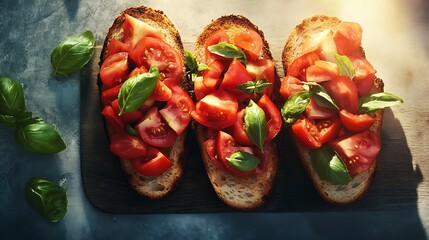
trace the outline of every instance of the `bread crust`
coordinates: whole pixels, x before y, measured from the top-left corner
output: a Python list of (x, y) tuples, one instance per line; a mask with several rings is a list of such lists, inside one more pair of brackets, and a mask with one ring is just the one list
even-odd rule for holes
[[(209, 178), (214, 189), (218, 196), (223, 202), (232, 207), (243, 210), (247, 210), (256, 208), (266, 204), (274, 185), (278, 167), (278, 157), (276, 140), (274, 138), (268, 145), (268, 152), (270, 152), (267, 166), (265, 172), (255, 175), (244, 177), (236, 177), (218, 168), (210, 159), (204, 147), (204, 143), (208, 138), (207, 128), (194, 120), (194, 126), (203, 161)], [(237, 34), (241, 32), (245, 29), (251, 29), (259, 33), (263, 41), (263, 47), (260, 54), (265, 58), (273, 60), (268, 43), (265, 39), (263, 32), (246, 18), (239, 15), (223, 16), (213, 21), (205, 27), (201, 34), (197, 37), (194, 55), (198, 62), (205, 63), (205, 53), (204, 44), (207, 38), (213, 33), (218, 30), (223, 29), (231, 39)], [(275, 76), (274, 93), (278, 93), (279, 83), (279, 78), (275, 71)], [(273, 93), (272, 101), (277, 104), (277, 95)]]
[[(170, 159), (172, 165), (167, 171), (156, 177), (147, 177), (139, 174), (134, 168), (128, 159), (119, 159), (123, 170), (127, 177), (130, 184), (137, 193), (152, 199), (158, 199), (164, 197), (174, 189), (182, 177), (187, 153), (188, 129), (182, 135), (178, 137), (174, 145), (168, 148), (159, 150)], [(125, 21), (125, 15), (127, 14), (144, 22), (160, 30), (163, 34), (164, 41), (174, 48), (184, 61), (184, 48), (179, 33), (173, 24), (163, 12), (144, 6), (129, 8), (120, 13), (115, 19), (106, 36), (101, 53), (99, 65), (101, 66), (107, 55), (108, 45), (112, 39), (122, 39), (123, 33), (122, 26)], [(189, 85), (184, 84), (185, 74), (183, 70), (182, 81), (182, 86), (187, 92), (189, 89)], [(101, 81), (99, 77), (98, 79), (100, 87)]]
[[(371, 185), (374, 178), (377, 166), (377, 159), (369, 169), (353, 177), (352, 181), (345, 185), (337, 185), (325, 180), (320, 179), (318, 175), (311, 166), (309, 150), (296, 140), (290, 131), (291, 138), (293, 139), (297, 152), (302, 163), (312, 181), (314, 186), (322, 198), (329, 202), (336, 204), (349, 204), (356, 201), (365, 195)], [(336, 30), (341, 21), (339, 18), (321, 15), (316, 15), (309, 18), (305, 19), (298, 25), (294, 29), (290, 34), (286, 42), (282, 55), (282, 63), (286, 75), (288, 67), (296, 58), (302, 55), (301, 46), (306, 36), (327, 29)], [(376, 121), (370, 129), (375, 132), (380, 136), (382, 124), (383, 110), (375, 112)], [(371, 93), (382, 92), (384, 87), (382, 79), (375, 77), (374, 84)], [(365, 57), (364, 49), (360, 46), (359, 54)]]

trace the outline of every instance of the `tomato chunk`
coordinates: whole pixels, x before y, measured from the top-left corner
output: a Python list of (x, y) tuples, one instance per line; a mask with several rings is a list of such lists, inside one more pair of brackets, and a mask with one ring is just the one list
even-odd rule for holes
[(279, 133), (281, 129), (282, 123), (281, 115), (279, 110), (267, 95), (264, 95), (258, 100), (257, 105), (262, 108), (265, 114), (267, 123), (267, 130), (266, 141), (270, 141), (275, 138), (275, 136)]
[(111, 104), (112, 101), (118, 98), (118, 96), (120, 89), (122, 85), (123, 84), (119, 84), (114, 87), (107, 89), (101, 92), (101, 99), (102, 105), (103, 107)]
[(356, 86), (350, 78), (342, 76), (320, 84), (326, 89), (329, 94), (334, 100), (336, 102), (340, 109), (345, 109), (352, 113), (356, 113), (358, 110), (358, 95), (357, 91)]
[(116, 53), (122, 52), (126, 52), (128, 53), (131, 49), (130, 45), (127, 44), (120, 41), (116, 39), (112, 38), (109, 43), (107, 50), (107, 52), (106, 57), (110, 56)]
[(371, 90), (374, 84), (374, 80), (376, 71), (372, 65), (370, 64), (368, 60), (363, 57), (355, 55), (351, 56), (348, 57), (351, 61), (355, 70), (355, 75), (353, 79), (354, 82), (357, 88), (358, 94), (360, 96), (364, 96), (368, 94)]
[(122, 52), (114, 54), (105, 59), (100, 68), (100, 78), (103, 83), (109, 88), (113, 87), (125, 81), (128, 73), (128, 53)]
[(224, 66), (221, 62), (214, 60), (216, 61), (211, 62), (208, 66), (210, 68), (209, 70), (205, 70), (203, 74), (203, 78), (202, 82), (205, 86), (211, 92), (218, 88), (222, 80), (221, 77), (225, 67)]
[(312, 65), (306, 69), (306, 80), (309, 82), (319, 82), (317, 83), (328, 81), (333, 79), (337, 77), (339, 77), (339, 73), (338, 68), (336, 64), (331, 62), (321, 60), (317, 60), (314, 65)]
[(348, 55), (354, 52), (358, 49), (361, 44), (362, 36), (362, 30), (361, 26), (357, 23), (351, 22), (342, 22), (338, 25), (338, 29), (335, 32), (333, 36), (334, 41), (336, 45), (338, 53), (342, 55)]
[(328, 29), (309, 35), (304, 41), (301, 48), (302, 48), (302, 53), (304, 53), (315, 52), (319, 57), (321, 59), (328, 61), (335, 62), (334, 55), (334, 53), (337, 53), (337, 48), (335, 43), (333, 39), (333, 34), (332, 30)]
[(322, 144), (330, 141), (334, 139), (338, 136), (339, 132), (341, 129), (341, 121), (337, 118), (330, 118), (332, 119), (327, 119), (321, 120), (316, 123), (316, 125), (318, 132), (318, 136), (319, 140)]
[(166, 171), (172, 166), (172, 162), (161, 152), (155, 148), (148, 146), (148, 152), (147, 156), (141, 158), (137, 158), (131, 159), (131, 162), (133, 166), (139, 174), (146, 176), (158, 176), (165, 172)]
[(106, 123), (107, 133), (108, 131), (109, 136), (114, 135), (112, 134), (120, 133), (124, 132), (125, 126), (125, 125), (118, 117), (115, 113), (111, 106), (110, 107), (109, 105), (104, 107), (101, 113), (105, 119)]
[(308, 67), (312, 65), (318, 60), (319, 60), (319, 56), (314, 52), (309, 52), (297, 58), (288, 66), (287, 71), (287, 75), (301, 79), (301, 80), (305, 80), (305, 71)]
[(237, 34), (234, 38), (234, 42), (236, 46), (244, 51), (248, 58), (252, 60), (256, 60), (257, 59), (260, 52), (263, 44), (261, 36), (255, 31), (250, 29), (247, 29), (242, 32)]
[(127, 123), (133, 123), (139, 121), (143, 116), (143, 114), (138, 110), (137, 110), (130, 112), (124, 112), (119, 116), (120, 109), (119, 104), (117, 99), (113, 101), (112, 101), (111, 105), (113, 110), (122, 122)]
[(145, 37), (152, 37), (160, 39), (162, 39), (162, 33), (159, 29), (155, 28), (144, 22), (127, 14), (126, 13), (124, 23), (122, 26), (123, 32), (123, 42), (124, 42), (130, 45), (133, 50), (137, 44), (137, 43)]
[(304, 91), (303, 84), (300, 79), (290, 76), (285, 76), (281, 81), (280, 91), (279, 91), (282, 96), (286, 99), (298, 92), (303, 91)]
[(305, 117), (303, 117), (295, 121), (292, 125), (292, 132), (296, 139), (308, 148), (312, 149), (316, 149), (321, 147), (322, 144), (319, 139), (319, 133), (314, 121), (309, 119)]
[(117, 134), (112, 137), (110, 143), (110, 151), (121, 158), (126, 159), (136, 158), (145, 156), (147, 152), (147, 147), (145, 143), (138, 137), (134, 136), (131, 136), (125, 133), (121, 134)]
[(246, 64), (246, 69), (251, 76), (254, 81), (260, 80), (264, 80), (269, 83), (271, 83), (272, 84), (268, 87), (267, 87), (264, 93), (268, 95), (269, 96), (271, 96), (273, 89), (275, 73), (274, 62), (269, 59), (264, 59), (259, 59), (255, 61), (248, 61)]
[(364, 131), (368, 129), (375, 123), (376, 119), (367, 114), (362, 114), (356, 115), (349, 112), (344, 109), (340, 111), (340, 117), (341, 121), (345, 128), (346, 128), (350, 131), (355, 132), (360, 132)]
[(237, 89), (237, 85), (238, 86), (252, 80), (252, 78), (244, 66), (238, 59), (234, 58), (227, 71), (225, 74), (223, 79), (219, 87), (230, 92), (234, 94), (242, 95), (244, 93)]
[(324, 119), (333, 118), (337, 116), (337, 111), (336, 109), (319, 106), (314, 99), (311, 99), (309, 103), (306, 108), (305, 113), (308, 118), (311, 119), (315, 120), (316, 119)]
[(227, 34), (224, 30), (220, 29), (222, 30), (218, 30), (212, 33), (207, 39), (204, 46), (205, 48), (205, 54), (206, 62), (209, 63), (213, 60), (225, 60), (225, 58), (215, 54), (211, 53), (208, 49), (208, 47), (219, 43), (222, 42), (229, 42), (229, 38)]
[(234, 122), (232, 133), (234, 138), (237, 142), (238, 143), (245, 146), (254, 146), (254, 144), (250, 138), (249, 137), (245, 129), (244, 122), (244, 117), (245, 109), (241, 109), (237, 114), (237, 117), (235, 123)]

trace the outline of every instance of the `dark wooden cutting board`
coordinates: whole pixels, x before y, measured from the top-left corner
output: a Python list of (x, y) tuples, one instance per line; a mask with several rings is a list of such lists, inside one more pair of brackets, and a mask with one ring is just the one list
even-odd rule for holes
[[(151, 200), (138, 195), (128, 184), (117, 159), (110, 151), (100, 112), (99, 91), (96, 84), (99, 67), (98, 62), (101, 46), (98, 45), (91, 64), (81, 74), (81, 104), (80, 136), (81, 142), (80, 149), (82, 181), (86, 195), (91, 203), (97, 208), (105, 212), (130, 214), (153, 213), (193, 213), (234, 212), (238, 211), (227, 206), (217, 198), (204, 169), (194, 132), (190, 134), (189, 154), (183, 179), (175, 190), (167, 197), (157, 200)], [(413, 168), (410, 150), (400, 123), (395, 117), (390, 109), (385, 110), (384, 126), (382, 134), (383, 143), (376, 176), (372, 186), (367, 194), (360, 200), (352, 205), (340, 206), (330, 204), (321, 199), (312, 185), (294, 150), (291, 140), (283, 130), (277, 138), (279, 147), (280, 167), (274, 189), (267, 205), (252, 211), (257, 212), (343, 211), (393, 210), (411, 208), (416, 208), (417, 200), (417, 186), (422, 180), (421, 171)]]

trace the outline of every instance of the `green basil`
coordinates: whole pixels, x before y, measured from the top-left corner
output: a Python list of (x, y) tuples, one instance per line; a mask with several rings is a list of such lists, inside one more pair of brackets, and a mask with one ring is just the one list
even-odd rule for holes
[(293, 124), (301, 115), (305, 110), (309, 103), (312, 95), (310, 91), (300, 91), (289, 97), (283, 106), (281, 110), (281, 114), (284, 122), (288, 124)]
[(52, 222), (57, 222), (64, 218), (67, 212), (67, 208), (68, 202), (66, 192), (62, 187), (48, 180), (34, 178), (26, 185), (25, 195), (27, 202), (42, 216), (48, 220)]
[(312, 97), (316, 102), (319, 106), (339, 109), (339, 108), (335, 102), (328, 93), (324, 87), (319, 84), (311, 82), (304, 82), (304, 89), (311, 91), (312, 95)]
[(15, 131), (15, 137), (18, 144), (28, 151), (38, 153), (57, 153), (65, 149), (66, 146), (63, 140), (57, 131), (51, 126), (47, 124), (40, 118), (34, 118), (27, 121), (21, 123), (16, 126)]
[(365, 96), (360, 98), (359, 101), (359, 112), (362, 113), (367, 113), (372, 112), (378, 110), (384, 109), (384, 108), (396, 105), (403, 103), (403, 99), (393, 94), (386, 92), (380, 92), (382, 93), (377, 93), (370, 95)]
[(268, 82), (267, 82), (264, 80), (259, 80), (257, 81), (249, 81), (238, 86), (236, 88), (241, 91), (248, 94), (256, 93), (260, 93), (264, 91), (265, 89), (271, 85), (273, 84)]
[(22, 114), (25, 110), (25, 104), (24, 93), (21, 84), (15, 80), (11, 78), (6, 77), (2, 77), (0, 80), (0, 114), (4, 115), (8, 115), (16, 117)]
[(199, 72), (207, 70), (210, 70), (210, 68), (206, 65), (202, 63), (198, 64), (194, 56), (188, 51), (186, 51), (185, 54), (186, 72), (188, 79), (192, 80), (194, 82), (196, 77), (197, 77)]
[(0, 114), (0, 122), (4, 123), (8, 125), (15, 125), (21, 122), (23, 122), (28, 120), (32, 117), (32, 113), (26, 111), (21, 113), (17, 116), (14, 116), (2, 114)]
[(70, 74), (78, 71), (90, 61), (93, 55), (94, 51), (95, 42), (95, 38), (92, 32), (88, 30), (84, 32), (77, 36), (72, 37), (57, 46), (53, 51), (51, 55), (51, 61), (53, 68), (55, 76), (60, 77), (65, 77)]
[(249, 137), (255, 145), (263, 151), (264, 142), (267, 132), (267, 126), (265, 114), (262, 108), (261, 108), (252, 100), (250, 100), (249, 105), (246, 107), (244, 115), (244, 123), (245, 129)]
[(228, 158), (226, 158), (228, 162), (229, 165), (241, 171), (250, 171), (256, 168), (260, 162), (259, 158), (258, 158), (252, 154), (242, 151), (237, 151), (239, 152), (235, 152)]
[(352, 178), (347, 169), (345, 165), (341, 159), (329, 145), (325, 144), (320, 148), (308, 151), (311, 157), (311, 164), (314, 170), (318, 175), (322, 179), (330, 182), (334, 184), (346, 184), (350, 182)]
[(355, 74), (355, 70), (352, 63), (351, 63), (350, 59), (346, 56), (335, 53), (334, 56), (339, 72), (341, 76), (346, 76), (350, 78), (352, 80)]
[(246, 56), (243, 51), (242, 51), (234, 45), (229, 43), (224, 42), (220, 42), (220, 43), (213, 45), (209, 46), (208, 49), (210, 52), (223, 57), (228, 58), (237, 58), (240, 62), (244, 63), (248, 62)]
[(130, 112), (136, 110), (149, 98), (156, 86), (159, 76), (159, 72), (157, 66), (152, 66), (148, 72), (143, 74), (139, 74), (132, 77), (126, 80), (121, 87), (118, 96), (118, 101), (120, 109), (119, 116), (124, 112)]

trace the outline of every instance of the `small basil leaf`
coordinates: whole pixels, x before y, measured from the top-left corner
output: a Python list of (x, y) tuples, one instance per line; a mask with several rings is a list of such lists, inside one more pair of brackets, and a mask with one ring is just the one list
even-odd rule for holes
[(53, 68), (55, 76), (60, 77), (65, 77), (70, 74), (78, 71), (90, 61), (93, 55), (94, 51), (95, 42), (95, 38), (92, 32), (88, 30), (84, 32), (77, 36), (72, 37), (57, 46), (53, 51), (51, 55), (51, 61)]
[(130, 112), (136, 110), (149, 98), (156, 86), (158, 80), (159, 74), (157, 66), (152, 66), (148, 72), (143, 74), (139, 74), (132, 77), (126, 80), (121, 87), (118, 96), (118, 101), (120, 109), (119, 116), (124, 112)]
[(126, 126), (126, 130), (129, 135), (134, 136), (139, 136), (137, 131), (131, 126), (128, 124)]
[(27, 121), (28, 120), (32, 117), (32, 113), (30, 112), (24, 112), (20, 114), (18, 115), (20, 116), (15, 116), (0, 114), (0, 122), (2, 122), (8, 125), (15, 125), (21, 122)]
[(249, 105), (246, 107), (244, 115), (244, 123), (245, 129), (249, 137), (255, 145), (263, 151), (264, 142), (267, 132), (267, 126), (265, 114), (262, 108), (261, 108), (252, 100), (250, 100)]
[(198, 71), (198, 64), (196, 60), (192, 54), (188, 51), (186, 51), (185, 54), (185, 56), (186, 70), (190, 72), (191, 73), (197, 73)]
[(220, 43), (213, 45), (209, 46), (208, 49), (210, 52), (223, 57), (228, 58), (237, 58), (240, 62), (244, 63), (248, 62), (246, 56), (243, 51), (242, 51), (232, 44), (224, 42), (220, 42)]
[(339, 109), (339, 108), (335, 102), (328, 93), (324, 87), (319, 84), (315, 83), (311, 83), (311, 84), (304, 82), (305, 87), (306, 86), (308, 85), (309, 87), (309, 91), (313, 92), (312, 93), (312, 96), (313, 98), (319, 106), (333, 108)]
[(352, 178), (347, 169), (345, 165), (341, 159), (329, 145), (326, 144), (321, 147), (317, 149), (311, 150), (309, 152), (311, 159), (311, 164), (314, 170), (318, 175), (322, 179), (330, 182), (336, 184), (346, 184), (352, 180)]
[(198, 72), (198, 73), (202, 71), (209, 70), (211, 70), (211, 68), (206, 65), (202, 63), (198, 64), (198, 70), (197, 68)]
[(382, 93), (377, 93), (370, 95), (365, 96), (359, 99), (359, 112), (362, 113), (367, 113), (372, 112), (378, 110), (384, 109), (384, 108), (396, 105), (403, 103), (403, 99), (393, 94), (386, 92), (380, 92)]
[(15, 131), (15, 138), (18, 144), (26, 150), (30, 152), (41, 153), (56, 153), (60, 152), (66, 148), (66, 146), (63, 140), (57, 131), (51, 126), (47, 124), (40, 118), (34, 118), (27, 121), (21, 123), (16, 126)]
[(229, 165), (241, 171), (250, 171), (256, 168), (260, 162), (259, 158), (258, 158), (252, 154), (242, 151), (237, 151), (239, 152), (235, 152), (228, 158), (226, 158), (228, 162)]
[(346, 76), (350, 78), (352, 80), (355, 74), (355, 70), (352, 63), (351, 63), (350, 59), (346, 56), (335, 53), (334, 56), (339, 72), (341, 76)]
[(310, 101), (312, 95), (310, 91), (300, 91), (289, 97), (283, 106), (281, 110), (281, 114), (284, 122), (288, 124), (293, 124), (301, 115), (305, 110)]
[(57, 222), (64, 218), (67, 212), (67, 208), (68, 202), (66, 192), (62, 187), (48, 180), (34, 178), (27, 185), (25, 191), (25, 196), (28, 203), (42, 216), (48, 220), (52, 222)]
[(17, 116), (21, 114), (21, 113), (25, 111), (25, 104), (24, 93), (21, 84), (15, 80), (7, 77), (2, 77), (0, 80), (0, 114), (8, 115), (13, 116)]
[(244, 93), (250, 94), (255, 93), (260, 93), (264, 91), (265, 89), (271, 85), (272, 84), (263, 80), (259, 80), (257, 81), (249, 81), (238, 86), (236, 88)]

